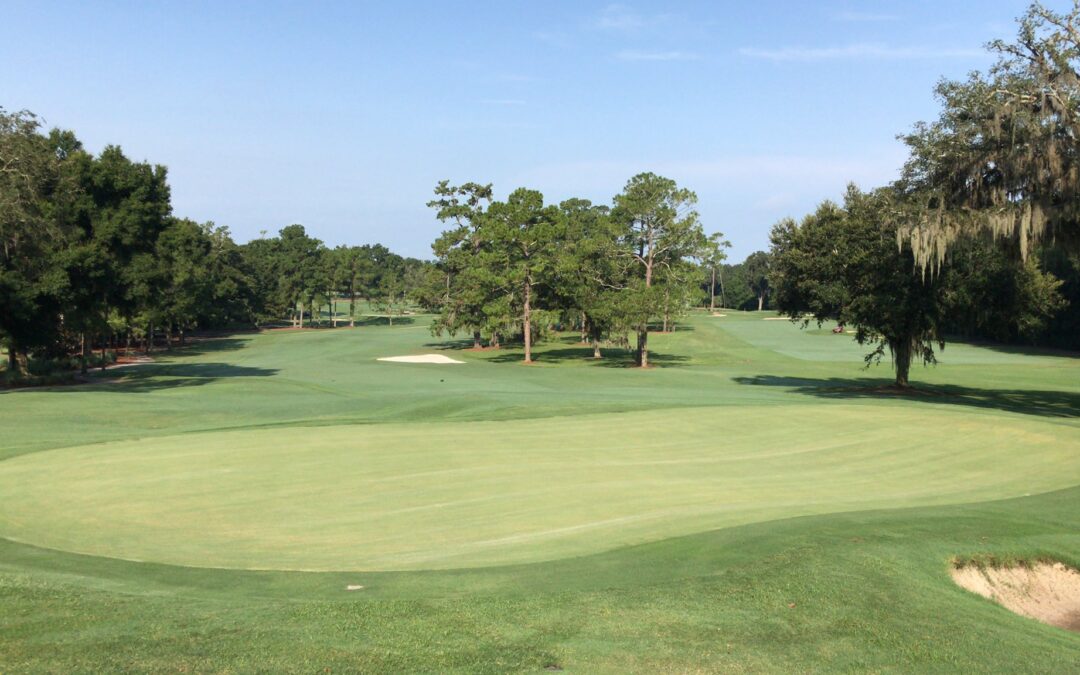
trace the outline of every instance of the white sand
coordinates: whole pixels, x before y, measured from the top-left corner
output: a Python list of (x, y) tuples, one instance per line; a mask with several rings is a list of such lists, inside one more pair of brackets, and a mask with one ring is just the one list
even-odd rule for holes
[(376, 359), (379, 361), (411, 363), (446, 364), (458, 364), (465, 363), (464, 361), (456, 360), (441, 354), (424, 354), (422, 355), (394, 356), (395, 357), (383, 357)]
[(995, 601), (1014, 612), (1059, 627), (1080, 632), (1080, 573), (1060, 563), (1038, 563), (1031, 567), (1019, 567), (979, 569), (971, 566), (952, 570), (952, 578), (963, 588)]
[(775, 321), (779, 321), (781, 320), (786, 321), (790, 319), (787, 317), (766, 317), (761, 320), (764, 320), (768, 321), (770, 320)]

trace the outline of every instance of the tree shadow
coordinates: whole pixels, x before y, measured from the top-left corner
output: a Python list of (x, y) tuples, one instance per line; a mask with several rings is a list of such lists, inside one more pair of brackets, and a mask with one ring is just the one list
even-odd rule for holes
[[(428, 342), (423, 345), (425, 348), (429, 348), (441, 350), (473, 350), (473, 342), (471, 338), (458, 338), (460, 339), (451, 338), (443, 340)], [(488, 348), (483, 349), (488, 351)]]
[[(533, 361), (537, 363), (546, 363), (583, 362), (590, 367), (621, 368), (636, 368), (634, 351), (616, 348), (602, 349), (603, 358), (594, 360), (592, 346), (547, 349), (542, 349), (533, 353)], [(689, 357), (650, 351), (649, 356), (650, 367), (669, 367), (689, 362)], [(523, 359), (523, 354), (520, 348), (501, 352), (485, 360), (496, 363), (520, 363)]]
[[(175, 344), (169, 349), (162, 345), (156, 345), (149, 355), (152, 358), (174, 356), (196, 356), (238, 350), (248, 345), (248, 339), (228, 336), (213, 336), (211, 337), (197, 337), (190, 339), (183, 345)], [(144, 351), (131, 351), (132, 356), (145, 356)]]
[(1080, 352), (1051, 347), (1031, 346), (1000, 343), (965, 337), (955, 337), (951, 341), (956, 344), (963, 344), (967, 346), (981, 348), (1004, 354), (1014, 355), (1050, 357), (1076, 359), (1080, 358)]
[[(267, 377), (279, 373), (278, 369), (241, 366), (225, 363), (148, 363), (116, 368), (92, 371), (88, 376), (64, 385), (33, 387), (34, 392), (71, 393), (85, 392), (88, 387), (98, 391), (107, 391), (111, 393), (146, 393), (154, 391), (204, 385), (228, 379), (243, 377)], [(0, 394), (18, 390), (0, 390)]]
[(102, 384), (111, 392), (122, 393), (145, 393), (151, 391), (203, 385), (228, 379), (244, 377), (268, 377), (279, 373), (278, 369), (243, 366), (226, 363), (162, 363), (141, 365), (118, 369), (113, 372), (105, 371)]
[(649, 329), (650, 334), (664, 335), (679, 332), (691, 332), (695, 330), (695, 327), (689, 323), (678, 323), (668, 328), (670, 329), (664, 332), (662, 324), (650, 324)]
[[(373, 316), (365, 315), (355, 319), (355, 326), (390, 326), (389, 318), (385, 316)], [(412, 316), (394, 316), (392, 326), (403, 326), (415, 324), (416, 319)], [(339, 319), (339, 328), (342, 323), (342, 319)], [(346, 319), (345, 326), (348, 323)]]
[(875, 378), (833, 378), (823, 379), (760, 375), (733, 378), (738, 384), (783, 387), (798, 393), (829, 399), (905, 399), (966, 406), (1048, 417), (1069, 418), (1080, 418), (1080, 393), (1048, 390), (1014, 390), (986, 389), (956, 385), (920, 385), (906, 389), (895, 388), (891, 379)]

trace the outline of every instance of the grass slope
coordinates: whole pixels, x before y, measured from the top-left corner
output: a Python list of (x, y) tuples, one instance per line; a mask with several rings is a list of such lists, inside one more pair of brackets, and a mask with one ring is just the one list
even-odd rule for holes
[[(545, 344), (534, 367), (516, 365), (521, 352), (453, 352), (470, 363), (451, 367), (377, 363), (374, 357), (434, 350), (422, 318), (402, 326), (243, 335), (215, 341), (85, 386), (0, 393), (0, 495), (0, 659), (4, 670), (377, 670), (474, 671), (538, 670), (555, 665), (572, 670), (1071, 670), (1080, 656), (1080, 637), (1026, 620), (953, 586), (945, 570), (952, 555), (1045, 555), (1080, 563), (1079, 489), (1080, 364), (1074, 356), (950, 345), (942, 366), (914, 373), (931, 393), (900, 398), (874, 390), (889, 374), (863, 371), (847, 338), (736, 313), (723, 318), (698, 316), (682, 330), (653, 338), (660, 369), (628, 370), (624, 353), (597, 365), (570, 338)], [(341, 570), (321, 572), (209, 569), (198, 565)]]

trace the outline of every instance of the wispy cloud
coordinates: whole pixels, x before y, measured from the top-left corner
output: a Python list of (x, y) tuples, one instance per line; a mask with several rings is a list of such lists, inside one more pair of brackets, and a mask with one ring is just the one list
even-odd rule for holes
[(885, 22), (898, 20), (900, 17), (895, 14), (852, 11), (842, 11), (833, 15), (834, 20), (846, 22)]
[(632, 50), (624, 50), (616, 53), (615, 58), (624, 61), (685, 61), (696, 60), (700, 58), (698, 55), (680, 51), (654, 51)]
[(573, 42), (571, 36), (567, 33), (563, 31), (533, 31), (533, 37), (539, 41), (558, 48), (565, 48), (571, 46)]
[(605, 8), (595, 22), (595, 27), (605, 30), (628, 32), (634, 32), (648, 25), (653, 21), (623, 4), (611, 4)]
[(521, 99), (482, 99), (481, 102), (488, 105), (507, 106), (522, 106), (526, 104), (526, 101)]
[(785, 47), (772, 49), (754, 48), (742, 48), (738, 50), (739, 54), (746, 57), (777, 61), (867, 60), (899, 60), (922, 59), (967, 58), (985, 58), (989, 56), (985, 50), (977, 48), (945, 48), (922, 46), (903, 46), (897, 47), (880, 44), (852, 44), (852, 45), (829, 47)]

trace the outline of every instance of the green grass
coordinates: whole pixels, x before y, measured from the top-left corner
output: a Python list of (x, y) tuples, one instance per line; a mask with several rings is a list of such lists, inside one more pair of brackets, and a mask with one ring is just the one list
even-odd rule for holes
[[(952, 585), (947, 572), (952, 560), (1052, 558), (1080, 564), (1080, 360), (1074, 355), (950, 344), (937, 368), (912, 370), (921, 394), (901, 397), (886, 390), (888, 368), (861, 370), (861, 350), (847, 336), (807, 331), (754, 314), (697, 315), (673, 334), (651, 337), (658, 368), (628, 369), (629, 355), (617, 350), (595, 363), (571, 335), (542, 345), (536, 366), (519, 365), (520, 350), (472, 352), (429, 337), (426, 317), (402, 317), (401, 325), (236, 335), (165, 355), (154, 365), (109, 371), (93, 385), (0, 392), (0, 670), (297, 670), (468, 671), (542, 670), (551, 664), (575, 671), (1073, 670), (1080, 656), (1080, 637), (1019, 617)], [(445, 349), (466, 365), (440, 366), (376, 362), (375, 357)]]

